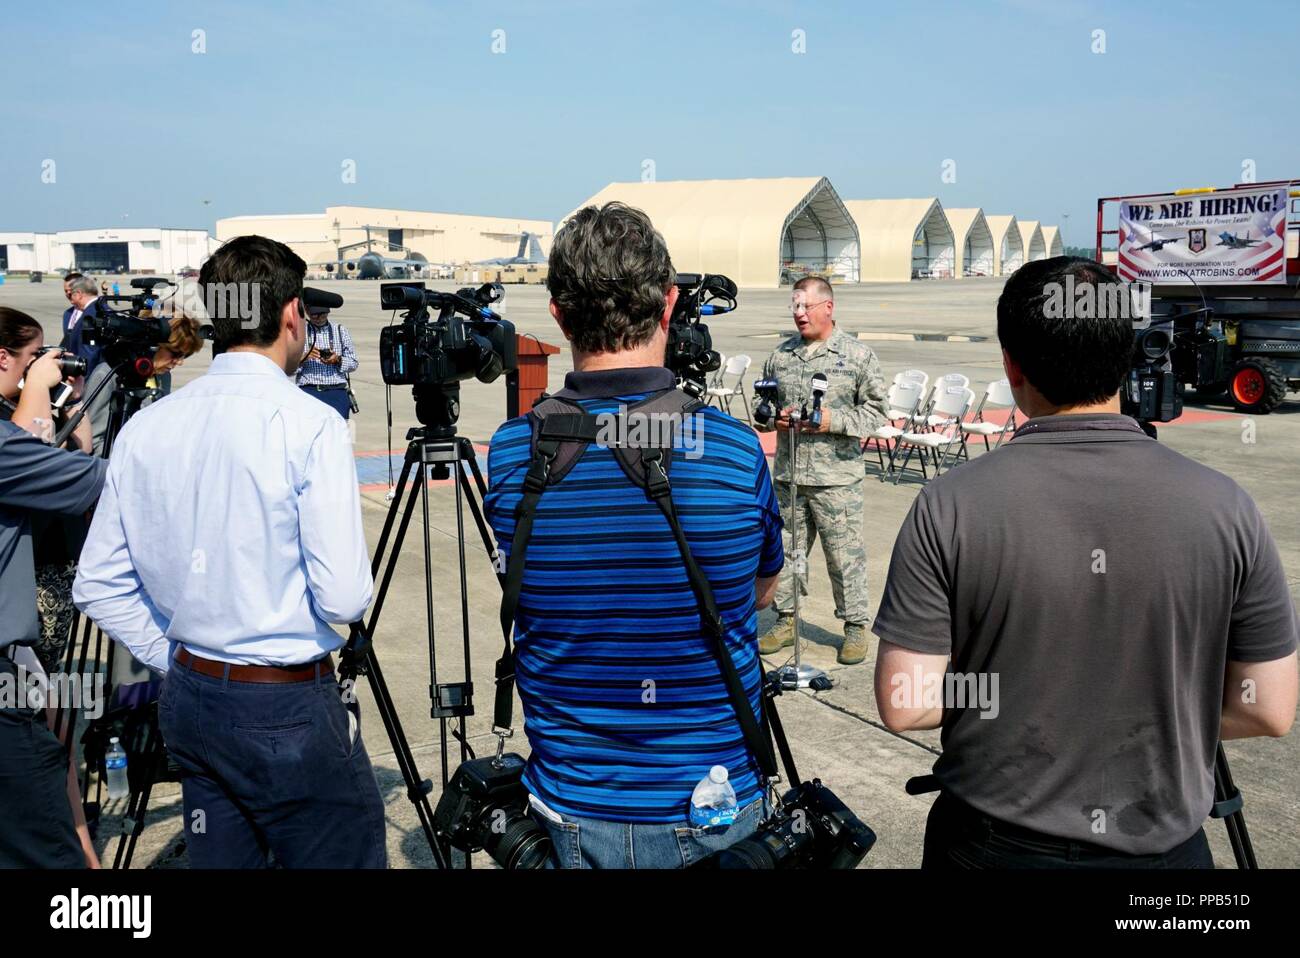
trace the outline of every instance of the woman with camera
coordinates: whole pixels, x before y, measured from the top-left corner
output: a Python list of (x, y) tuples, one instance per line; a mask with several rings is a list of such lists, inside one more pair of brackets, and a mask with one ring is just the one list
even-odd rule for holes
[[(84, 455), (52, 449), (37, 440), (51, 441), (59, 418), (50, 393), (65, 380), (62, 350), (44, 351), (41, 324), (18, 310), (0, 307), (0, 420), (11, 420), (0, 425), (0, 623), (0, 670), (8, 679), (58, 669), (71, 622), (70, 575), (85, 529), (84, 515), (97, 498), (104, 479), (104, 464)], [(37, 702), (23, 699), (0, 703), (0, 794), (5, 795), (5, 814), (0, 817), (0, 867), (99, 867), (83, 815), (74, 759), (50, 731), (56, 715)], [(68, 440), (84, 452), (90, 445), (88, 425)]]

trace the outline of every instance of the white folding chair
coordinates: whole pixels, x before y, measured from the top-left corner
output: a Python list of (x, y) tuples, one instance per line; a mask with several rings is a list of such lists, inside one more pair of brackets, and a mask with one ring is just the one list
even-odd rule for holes
[[(866, 441), (874, 443), (880, 464), (880, 478), (883, 482), (888, 471), (892, 473), (897, 449), (897, 439), (914, 426), (914, 420), (921, 408), (923, 384), (915, 381), (905, 380), (893, 384), (888, 391), (887, 401), (889, 420), (904, 420), (904, 425), (900, 427), (888, 422), (871, 431)], [(883, 441), (889, 450), (888, 470), (881, 447)]]
[(921, 370), (917, 369), (909, 369), (900, 372), (894, 376), (893, 382), (897, 383), (907, 380), (918, 382), (921, 384), (922, 392), (928, 387), (930, 378), (928, 374)]
[[(965, 388), (969, 387), (969, 378), (959, 373), (949, 373), (938, 378), (935, 382), (933, 397), (936, 399), (950, 387), (956, 387)], [(946, 421), (947, 417), (933, 410), (926, 418), (925, 425), (931, 429), (936, 429)]]
[[(938, 416), (939, 421), (930, 432), (904, 432), (897, 441), (898, 446), (907, 446), (907, 455), (894, 476), (897, 485), (915, 449), (922, 449), (919, 459), (925, 481), (929, 479), (925, 463), (927, 456), (933, 456), (935, 463), (935, 477), (941, 474), (952, 446), (960, 444), (962, 435), (960, 426), (966, 414), (974, 402), (974, 392), (967, 387), (953, 385), (944, 387), (937, 397), (927, 421), (932, 421)], [(943, 449), (942, 460), (938, 454)]]
[(720, 385), (723, 377), (728, 357), (725, 354), (719, 353), (719, 366), (708, 379), (706, 383), (706, 388)]
[(745, 405), (747, 420), (751, 419), (748, 397), (745, 388), (744, 377), (751, 363), (751, 357), (742, 354), (730, 357), (721, 368), (721, 372), (716, 385), (706, 388), (707, 402), (712, 403), (716, 398), (719, 408), (730, 414), (730, 404), (734, 398), (740, 397)]
[[(988, 384), (977, 408), (970, 421), (961, 424), (961, 446), (958, 455), (969, 460), (967, 445), (969, 436), (976, 435), (982, 438), (987, 451), (990, 451), (989, 437), (994, 435), (998, 437), (996, 444), (990, 448), (997, 449), (1007, 434), (1013, 432), (1016, 427), (1015, 415), (1016, 411), (1015, 399), (1008, 380), (1004, 378)], [(1009, 413), (1005, 422), (1001, 425), (984, 421), (983, 412), (986, 407), (1009, 408)]]

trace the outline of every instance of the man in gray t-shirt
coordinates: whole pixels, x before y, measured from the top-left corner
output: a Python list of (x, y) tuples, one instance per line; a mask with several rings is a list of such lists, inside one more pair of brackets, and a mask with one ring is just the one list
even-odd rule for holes
[(1277, 549), (1254, 502), (1234, 481), (1161, 445), (1119, 411), (1118, 388), (1129, 366), (1133, 334), (1128, 318), (1071, 318), (1050, 307), (1055, 287), (1116, 282), (1090, 260), (1062, 257), (1026, 265), (1007, 284), (997, 310), (1007, 376), (1027, 421), (1003, 447), (934, 481), (917, 497), (896, 542), (875, 630), (880, 639), (875, 692), (884, 722), (894, 730), (942, 727), (943, 752), (933, 771), (942, 789), (928, 824), (924, 868), (1087, 865), (1111, 867), (1207, 866), (1212, 863), (1201, 827), (1213, 803), (1213, 768), (1219, 739), (1286, 734), (1295, 716), (1297, 621)]

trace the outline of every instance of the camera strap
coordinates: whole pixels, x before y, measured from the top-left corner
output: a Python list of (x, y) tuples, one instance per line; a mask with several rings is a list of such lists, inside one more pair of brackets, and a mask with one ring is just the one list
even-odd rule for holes
[[(503, 589), (501, 610), (504, 650), (496, 668), (495, 727), (509, 730), (513, 717), (514, 668), (511, 635), (520, 596), (528, 542), (531, 536), (538, 502), (546, 487), (559, 484), (600, 434), (602, 420), (571, 400), (549, 397), (540, 401), (529, 415), (533, 431), (533, 454), (515, 513), (516, 524)], [(695, 560), (671, 497), (672, 435), (664, 447), (654, 442), (665, 438), (650, 429), (650, 441), (643, 445), (622, 444), (609, 446), (627, 477), (647, 494), (665, 516), (681, 554), (689, 583), (699, 605), (702, 628), (710, 641), (745, 741), (766, 779), (771, 782), (778, 774), (771, 736), (760, 726), (725, 642), (725, 628), (709, 582)], [(627, 407), (626, 416), (689, 415), (702, 407), (702, 401), (674, 388)], [(773, 706), (762, 692), (759, 705), (765, 720)], [(629, 429), (617, 434), (631, 438), (635, 430)], [(783, 758), (789, 747), (782, 747)]]

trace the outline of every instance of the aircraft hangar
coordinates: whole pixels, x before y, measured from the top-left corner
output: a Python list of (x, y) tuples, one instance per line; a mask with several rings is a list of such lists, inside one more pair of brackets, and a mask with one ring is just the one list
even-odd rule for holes
[(974, 208), (947, 208), (945, 213), (953, 232), (956, 268), (953, 274), (958, 278), (966, 276), (994, 276), (994, 256), (993, 237), (982, 209)]
[(811, 274), (826, 276), (834, 282), (858, 282), (860, 261), (858, 230), (851, 215), (826, 177), (784, 178), (610, 183), (580, 206), (585, 207), (618, 200), (645, 212), (666, 242), (676, 270), (686, 272), (722, 273), (745, 287), (775, 288)]
[(1009, 276), (1021, 267), (1025, 260), (1023, 243), (1016, 219), (1014, 215), (987, 214), (985, 218), (992, 236), (994, 251), (994, 276)]
[(857, 224), (863, 247), (862, 281), (901, 281), (926, 278), (951, 278), (954, 274), (954, 241), (952, 229), (937, 198), (928, 197), (919, 199), (891, 199), (849, 200), (847, 205)]
[(1024, 262), (1032, 262), (1046, 258), (1047, 254), (1042, 230), (1038, 221), (1017, 219), (1017, 224), (1024, 251)]
[(362, 257), (408, 263), (408, 268), (393, 272), (414, 275), (450, 275), (455, 267), (492, 260), (535, 259), (548, 253), (553, 232), (550, 221), (351, 206), (328, 207), (322, 213), (236, 216), (216, 221), (216, 238), (219, 244), (239, 235), (260, 234), (286, 243), (309, 264), (309, 276), (344, 275), (356, 276), (365, 271), (356, 269)]

